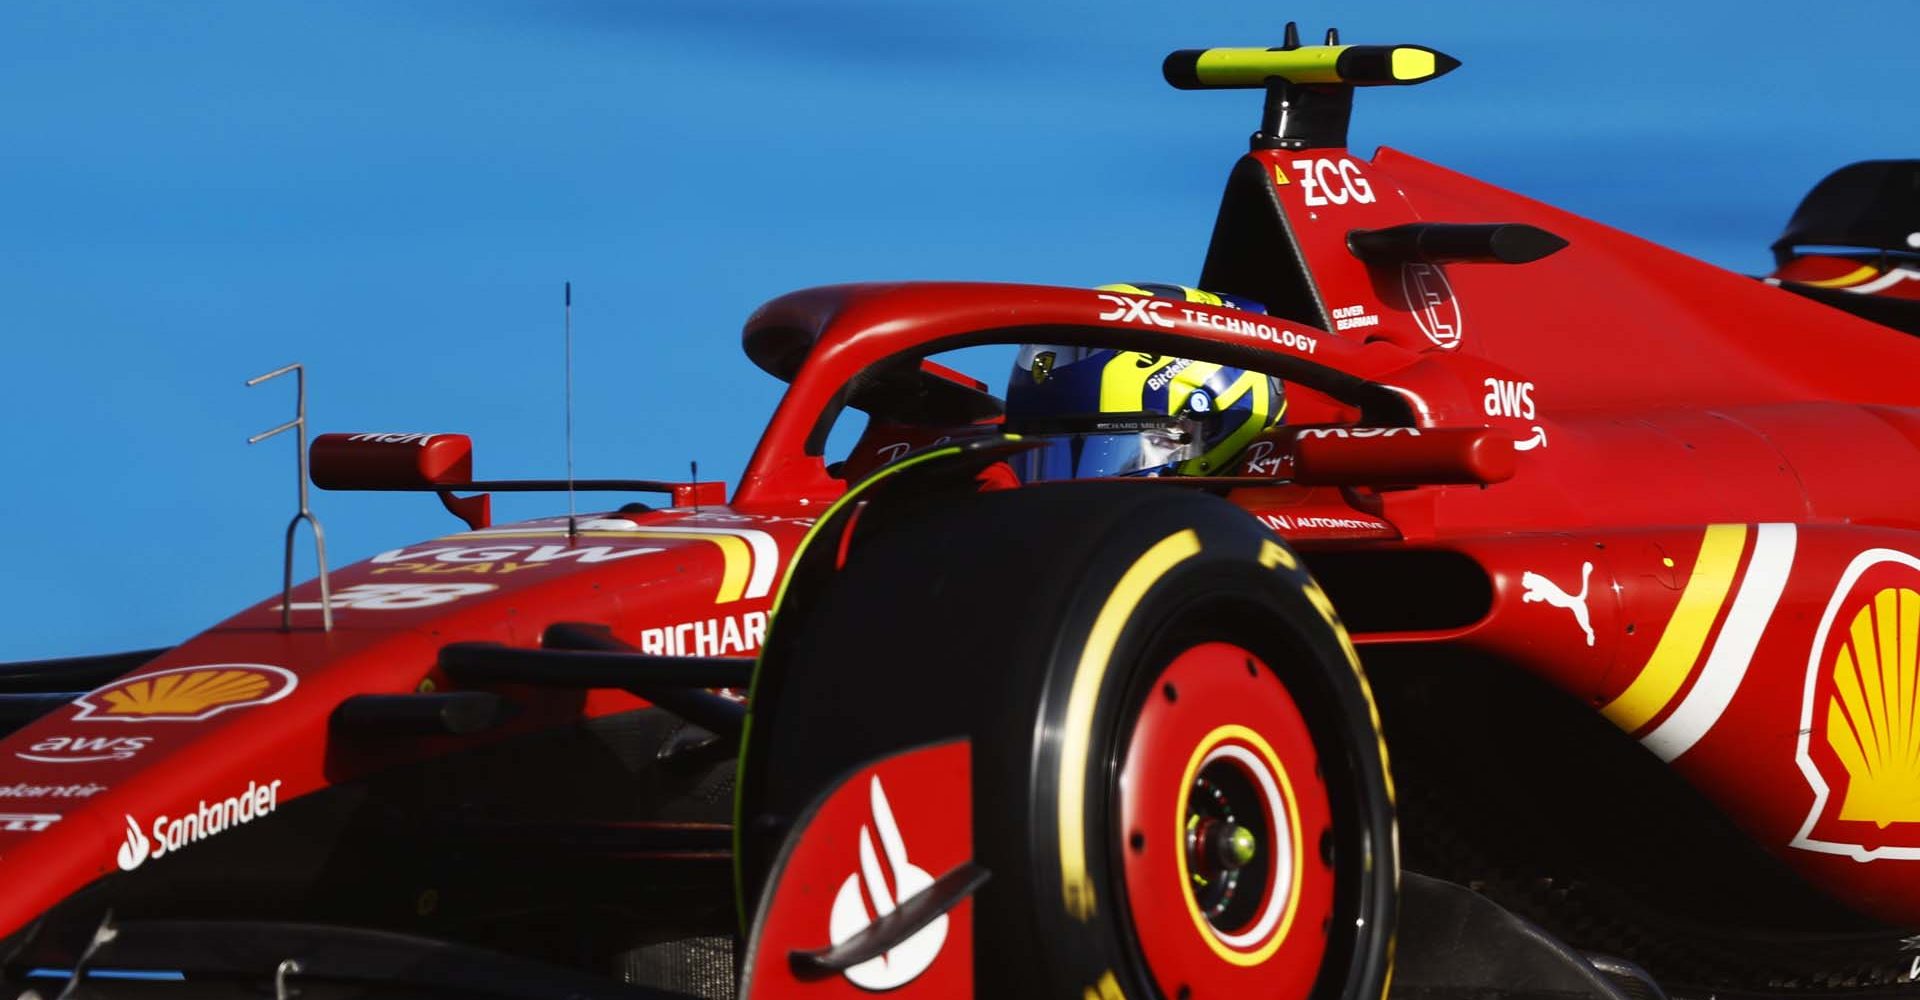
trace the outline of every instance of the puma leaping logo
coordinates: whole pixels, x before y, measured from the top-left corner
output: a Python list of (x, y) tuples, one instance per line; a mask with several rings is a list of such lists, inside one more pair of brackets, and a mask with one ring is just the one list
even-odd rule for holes
[(1591, 627), (1587, 602), (1589, 577), (1593, 566), (1591, 562), (1583, 562), (1581, 587), (1578, 595), (1570, 595), (1558, 585), (1540, 574), (1529, 571), (1523, 572), (1522, 581), (1524, 592), (1522, 598), (1523, 603), (1542, 602), (1571, 611), (1577, 623), (1585, 634), (1587, 646), (1595, 646), (1596, 637)]

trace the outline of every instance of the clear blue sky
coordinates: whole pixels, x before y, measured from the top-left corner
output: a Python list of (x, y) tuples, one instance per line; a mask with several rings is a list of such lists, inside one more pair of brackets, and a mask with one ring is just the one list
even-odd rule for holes
[[(857, 279), (964, 278), (1073, 284), (1194, 278), (1224, 177), (1257, 117), (1257, 95), (1175, 92), (1159, 81), (1158, 60), (1173, 47), (1276, 43), (1288, 15), (1315, 36), (1335, 14), (1348, 42), (1423, 42), (1462, 59), (1463, 68), (1429, 86), (1361, 95), (1353, 146), (1393, 145), (1739, 270), (1755, 271), (1796, 200), (1827, 170), (1859, 158), (1920, 155), (1920, 123), (1908, 103), (1920, 65), (1904, 3), (1195, 3), (896, 0), (374, 0), (106, 3), (12, 0), (0, 7), (0, 625), (0, 661), (174, 643), (278, 587), (280, 534), (293, 505), (291, 443), (241, 444), (290, 414), (291, 385), (243, 390), (243, 379), (297, 358), (310, 366), (317, 429), (469, 432), (482, 476), (553, 476), (561, 470), (560, 283), (576, 283), (578, 472), (584, 476), (679, 476), (694, 457), (707, 478), (736, 476), (780, 387), (738, 352), (739, 323), (762, 300), (800, 286)], [(454, 527), (427, 496), (315, 494), (337, 564)], [(549, 512), (561, 499), (496, 498), (507, 517)]]

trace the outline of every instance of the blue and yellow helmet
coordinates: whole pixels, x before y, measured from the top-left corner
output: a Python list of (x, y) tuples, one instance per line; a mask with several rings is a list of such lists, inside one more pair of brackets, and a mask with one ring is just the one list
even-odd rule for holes
[[(1246, 447), (1284, 417), (1286, 407), (1281, 380), (1264, 374), (1203, 362), (1133, 351), (1026, 344), (1017, 357), (1006, 395), (1007, 430), (1040, 438), (1043, 443), (1014, 464), (1025, 481), (1094, 477), (1223, 474)], [(1101, 291), (1174, 298), (1261, 314), (1265, 308), (1247, 300), (1173, 285), (1121, 284), (1102, 286)]]

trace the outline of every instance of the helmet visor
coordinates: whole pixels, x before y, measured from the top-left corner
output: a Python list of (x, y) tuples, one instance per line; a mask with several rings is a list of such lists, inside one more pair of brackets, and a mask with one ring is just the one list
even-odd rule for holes
[(1038, 445), (1008, 460), (1023, 482), (1034, 482), (1131, 476), (1151, 476), (1171, 472), (1176, 465), (1201, 454), (1205, 442), (1197, 420), (1181, 417), (1107, 415), (1072, 421), (1048, 421), (1052, 426), (1022, 428), (1022, 432)]

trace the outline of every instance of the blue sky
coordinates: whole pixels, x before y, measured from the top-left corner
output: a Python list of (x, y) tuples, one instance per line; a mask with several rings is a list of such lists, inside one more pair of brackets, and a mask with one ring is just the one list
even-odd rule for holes
[[(928, 0), (331, 0), (204, 0), (191, 4), (10, 0), (0, 12), (0, 532), (0, 661), (174, 643), (278, 587), (280, 533), (293, 506), (291, 443), (241, 443), (290, 414), (291, 385), (242, 389), (244, 378), (295, 359), (309, 364), (316, 429), (469, 432), (482, 476), (553, 476), (561, 470), (560, 283), (575, 282), (577, 456), (581, 476), (677, 476), (696, 458), (706, 478), (736, 476), (780, 388), (738, 352), (739, 323), (761, 301), (795, 287), (857, 279), (960, 278), (1075, 284), (1194, 278), (1225, 174), (1257, 119), (1257, 95), (1175, 92), (1159, 81), (1158, 60), (1171, 48), (1277, 42), (1288, 15), (1314, 36), (1332, 19), (1350, 42), (1423, 42), (1462, 59), (1461, 69), (1426, 87), (1362, 94), (1352, 135), (1357, 150), (1387, 143), (1739, 270), (1755, 271), (1796, 200), (1826, 171), (1858, 158), (1920, 155), (1920, 121), (1907, 106), (1917, 62), (1898, 4), (1830, 5), (1747, 3), (1023, 3)], [(336, 564), (454, 527), (429, 497), (316, 493)], [(507, 517), (552, 511), (559, 498), (495, 498)]]

